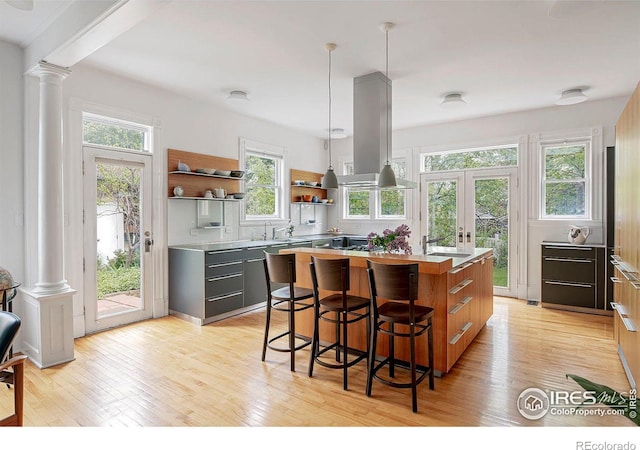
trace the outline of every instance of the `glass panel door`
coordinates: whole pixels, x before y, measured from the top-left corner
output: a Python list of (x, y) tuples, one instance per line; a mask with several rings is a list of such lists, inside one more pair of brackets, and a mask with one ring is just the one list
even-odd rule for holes
[(84, 147), (85, 193), (84, 211), (85, 223), (85, 326), (88, 333), (145, 319), (151, 317), (152, 305), (151, 278), (152, 274), (151, 251), (152, 236), (151, 231), (151, 155), (139, 153), (91, 147)]
[(451, 173), (423, 174), (421, 179), (422, 187), (421, 213), (423, 234), (431, 239), (435, 237), (445, 237), (437, 245), (456, 247), (461, 250), (477, 247), (494, 248), (494, 294), (515, 297), (516, 276), (515, 241), (513, 237), (515, 211), (514, 207), (516, 168), (500, 169), (472, 169)]

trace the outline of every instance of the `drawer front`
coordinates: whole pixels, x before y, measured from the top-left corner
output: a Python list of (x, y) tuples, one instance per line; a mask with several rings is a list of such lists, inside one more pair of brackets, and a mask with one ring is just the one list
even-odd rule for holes
[(595, 308), (596, 298), (596, 290), (595, 285), (590, 284), (561, 282), (558, 281), (542, 280), (541, 299), (543, 303), (550, 303), (571, 306), (590, 308)]
[(242, 249), (232, 249), (228, 250), (212, 251), (205, 252), (205, 264), (228, 262), (228, 261), (241, 260), (242, 258)]
[(280, 250), (284, 249), (289, 248), (289, 245), (287, 244), (276, 244), (274, 245), (270, 245), (267, 249), (266, 251), (270, 253), (279, 253)]
[(228, 294), (227, 294), (205, 300), (205, 317), (209, 317), (236, 310), (243, 307), (243, 292), (233, 292)]
[(255, 247), (246, 249), (243, 253), (243, 259), (246, 260), (264, 259), (264, 253), (267, 249), (267, 246), (262, 246), (258, 247)]
[(596, 260), (581, 258), (565, 258), (549, 256), (544, 256), (542, 262), (542, 280), (557, 280), (590, 284), (596, 281)]
[(571, 258), (592, 259), (596, 259), (596, 248), (587, 246), (561, 246), (559, 245), (555, 246), (551, 244), (542, 246), (542, 256)]
[(243, 290), (243, 273), (238, 274), (232, 274), (219, 277), (210, 277), (205, 279), (205, 297), (207, 299)]
[(221, 262), (213, 263), (209, 263), (205, 265), (205, 275), (207, 278), (218, 277), (231, 274), (243, 272), (243, 264), (242, 259), (238, 261)]

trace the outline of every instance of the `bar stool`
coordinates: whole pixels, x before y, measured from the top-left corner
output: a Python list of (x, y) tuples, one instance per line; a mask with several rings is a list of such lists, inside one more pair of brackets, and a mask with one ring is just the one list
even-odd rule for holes
[[(417, 387), (428, 374), (430, 390), (434, 390), (432, 317), (434, 312), (433, 308), (415, 304), (418, 294), (418, 264), (385, 264), (367, 260), (372, 309), (371, 316), (371, 337), (366, 395), (371, 396), (373, 378), (387, 385), (398, 388), (412, 388), (412, 410), (417, 413)], [(395, 357), (394, 338), (408, 338), (410, 346), (410, 363), (409, 368), (412, 379), (408, 384), (391, 380), (395, 377), (395, 367), (398, 362)], [(428, 367), (416, 366), (416, 337), (427, 334)], [(378, 333), (389, 336), (389, 355), (377, 364), (375, 359)], [(377, 372), (387, 364), (389, 368), (389, 378), (383, 377)], [(395, 324), (401, 324), (408, 327), (408, 332), (395, 330)], [(387, 302), (379, 304), (378, 297), (385, 298)], [(387, 329), (382, 327), (388, 323)]]
[[(352, 295), (347, 293), (350, 289), (350, 271), (348, 258), (338, 259), (323, 259), (312, 256), (310, 266), (314, 297), (314, 332), (311, 347), (311, 355), (308, 374), (312, 378), (315, 361), (326, 368), (343, 369), (343, 389), (348, 390), (348, 368), (368, 357), (370, 326), (369, 322), (370, 302), (369, 298)], [(365, 319), (367, 326), (366, 344), (367, 350), (357, 355), (349, 361), (348, 331), (349, 326)], [(319, 338), (319, 324), (321, 320), (335, 325), (335, 339), (331, 344), (321, 346)], [(321, 359), (321, 356), (335, 348), (335, 363)], [(320, 289), (332, 292), (321, 298), (319, 291)]]
[[(313, 290), (296, 286), (295, 254), (276, 254), (265, 252), (264, 266), (268, 295), (266, 309), (266, 319), (264, 340), (262, 354), (262, 361), (265, 361), (267, 347), (277, 352), (290, 352), (290, 365), (291, 371), (295, 371), (295, 352), (311, 344), (311, 339), (295, 333), (295, 314), (315, 306), (312, 301), (304, 302), (304, 300), (313, 298)], [(272, 309), (288, 313), (288, 329), (273, 337), (269, 338), (269, 333), (271, 314)], [(284, 337), (288, 337), (288, 347), (277, 346), (275, 342)], [(273, 290), (272, 283), (284, 283), (287, 285)], [(296, 339), (302, 342), (296, 346)]]

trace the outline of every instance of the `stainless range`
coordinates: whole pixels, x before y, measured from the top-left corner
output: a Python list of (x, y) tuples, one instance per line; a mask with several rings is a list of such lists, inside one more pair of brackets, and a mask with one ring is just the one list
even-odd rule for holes
[(369, 251), (368, 246), (368, 240), (366, 236), (342, 236), (338, 237), (331, 238), (331, 248), (335, 249), (346, 250)]

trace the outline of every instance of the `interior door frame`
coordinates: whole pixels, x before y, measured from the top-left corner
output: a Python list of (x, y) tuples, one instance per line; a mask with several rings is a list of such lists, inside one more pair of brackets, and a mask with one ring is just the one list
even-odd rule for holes
[[(153, 316), (154, 276), (153, 245), (147, 253), (144, 248), (144, 238), (147, 232), (153, 239), (153, 216), (152, 212), (153, 202), (153, 155), (150, 153), (85, 144), (82, 149), (83, 157), (83, 211), (84, 267), (84, 312), (86, 333), (91, 333), (151, 318)], [(141, 274), (141, 290), (142, 308), (99, 318), (97, 314), (97, 253), (96, 248), (97, 236), (96, 197), (96, 163), (100, 161), (123, 165), (134, 165), (142, 168), (142, 199), (140, 231), (141, 235), (140, 252)]]
[[(508, 258), (509, 262), (508, 273), (508, 287), (494, 286), (494, 295), (510, 297), (517, 297), (518, 275), (519, 260), (517, 256), (519, 241), (519, 216), (515, 207), (518, 198), (518, 174), (517, 167), (501, 167), (497, 168), (477, 168), (469, 169), (420, 173), (421, 188), (420, 211), (421, 221), (420, 225), (421, 235), (427, 235), (428, 213), (421, 208), (426, 204), (428, 191), (425, 187), (427, 182), (438, 181), (456, 181), (456, 193), (457, 197), (456, 214), (456, 230), (463, 233), (463, 243), (456, 238), (457, 247), (463, 250), (475, 246), (475, 214), (467, 214), (468, 211), (475, 211), (475, 181), (484, 179), (507, 178), (509, 185), (509, 199), (508, 212), (509, 216), (508, 229), (509, 239)], [(467, 239), (468, 231), (470, 234), (470, 243)]]

